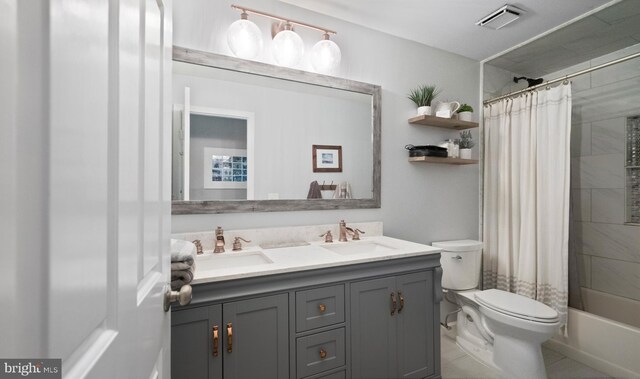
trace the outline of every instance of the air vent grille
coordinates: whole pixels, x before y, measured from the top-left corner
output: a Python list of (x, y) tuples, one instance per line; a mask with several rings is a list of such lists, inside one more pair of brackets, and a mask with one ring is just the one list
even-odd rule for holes
[(512, 5), (507, 4), (486, 16), (477, 22), (476, 21), (476, 25), (485, 27), (497, 30), (511, 23), (516, 20), (526, 12)]

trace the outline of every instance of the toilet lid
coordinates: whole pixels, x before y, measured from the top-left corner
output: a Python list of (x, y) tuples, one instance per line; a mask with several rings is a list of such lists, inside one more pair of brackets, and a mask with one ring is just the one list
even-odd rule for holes
[(550, 307), (542, 303), (521, 295), (516, 294), (505, 291), (494, 289), (482, 291), (476, 292), (474, 296), (478, 303), (494, 310), (511, 316), (534, 321), (546, 323), (554, 322), (558, 320), (558, 313)]

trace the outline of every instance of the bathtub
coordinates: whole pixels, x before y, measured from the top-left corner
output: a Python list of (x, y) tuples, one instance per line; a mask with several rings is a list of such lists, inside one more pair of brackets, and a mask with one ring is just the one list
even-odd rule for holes
[[(588, 310), (601, 313), (600, 315), (569, 308), (568, 315), (568, 337), (557, 336), (546, 342), (544, 346), (611, 376), (626, 378), (640, 378), (640, 309), (640, 302), (583, 288), (583, 300)], [(607, 318), (606, 316), (619, 318), (628, 324)]]

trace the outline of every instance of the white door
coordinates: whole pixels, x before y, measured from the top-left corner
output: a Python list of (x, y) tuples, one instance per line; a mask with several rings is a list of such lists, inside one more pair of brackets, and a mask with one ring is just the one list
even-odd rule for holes
[(171, 0), (56, 0), (44, 1), (0, 0), (0, 139), (0, 239), (3, 248), (0, 272), (3, 310), (0, 314), (0, 358), (61, 358), (63, 378), (170, 378), (170, 314), (163, 311), (163, 288), (169, 278), (170, 189)]

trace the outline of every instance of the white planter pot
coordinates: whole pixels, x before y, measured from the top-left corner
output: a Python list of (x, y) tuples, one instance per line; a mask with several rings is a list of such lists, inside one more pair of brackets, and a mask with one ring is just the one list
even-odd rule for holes
[(460, 149), (459, 152), (459, 157), (462, 159), (471, 159), (471, 153), (472, 149)]
[(417, 115), (432, 115), (432, 110), (431, 106), (422, 106), (417, 108)]
[(458, 114), (458, 119), (461, 121), (466, 121), (471, 122), (472, 120), (472, 118), (473, 112), (461, 112), (459, 113)]

